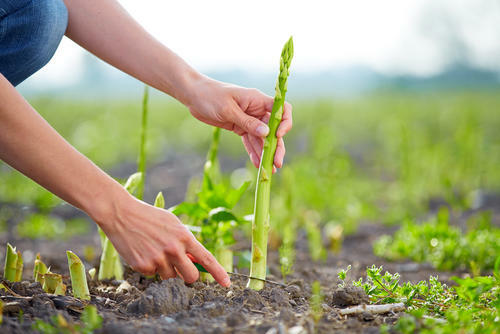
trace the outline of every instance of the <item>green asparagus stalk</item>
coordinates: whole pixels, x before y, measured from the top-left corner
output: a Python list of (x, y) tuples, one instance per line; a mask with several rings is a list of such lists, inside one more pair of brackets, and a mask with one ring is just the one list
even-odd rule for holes
[(71, 251), (67, 251), (68, 264), (70, 272), (72, 288), (74, 297), (85, 300), (90, 300), (90, 295), (87, 283), (85, 268), (83, 264), (76, 254)]
[(18, 253), (16, 252), (16, 248), (11, 246), (8, 242), (7, 244), (4, 269), (4, 279), (9, 280), (7, 281), (15, 282), (16, 280), (17, 265)]
[(137, 193), (137, 197), (141, 200), (143, 199), (145, 182), (146, 162), (146, 147), (147, 129), (148, 109), (149, 91), (149, 87), (145, 84), (142, 105), (142, 121), (141, 126), (140, 149), (138, 161), (138, 170), (141, 174), (140, 182), (138, 186)]
[(214, 126), (211, 145), (207, 154), (207, 158), (204, 167), (203, 181), (202, 186), (202, 190), (207, 189), (209, 190), (212, 189), (213, 184), (219, 176), (219, 166), (217, 157), (218, 151), (219, 142), (220, 134), (220, 128)]
[(233, 272), (233, 250), (229, 248), (227, 247), (228, 246), (217, 249), (214, 254), (218, 262), (219, 262), (226, 272)]
[[(270, 130), (268, 135), (265, 140), (257, 180), (254, 209), (254, 215), (252, 229), (252, 252), (250, 276), (265, 279), (266, 275), (267, 249), (269, 225), (270, 193), (274, 156), (276, 151), (277, 143), (276, 132), (282, 118), (285, 99), (285, 95), (287, 91), (287, 80), (289, 73), (289, 68), (293, 55), (293, 41), (291, 36), (284, 46), (281, 54), (280, 63), (280, 73), (277, 81), (274, 101), (268, 125)], [(251, 279), (248, 282), (247, 287), (256, 290), (260, 290), (264, 287), (264, 282), (259, 280)]]
[(17, 251), (17, 257), (16, 270), (15, 281), (18, 282), (22, 280), (23, 268), (23, 260), (22, 255), (20, 251)]
[(165, 200), (163, 195), (162, 192), (159, 192), (156, 197), (155, 199), (154, 206), (157, 207), (164, 209), (165, 207)]

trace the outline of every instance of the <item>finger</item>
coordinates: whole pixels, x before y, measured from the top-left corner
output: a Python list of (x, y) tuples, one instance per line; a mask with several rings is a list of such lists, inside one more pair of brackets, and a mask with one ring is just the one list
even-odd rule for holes
[(169, 263), (165, 261), (162, 263), (164, 264), (158, 265), (157, 270), (158, 273), (163, 280), (170, 279), (168, 278), (173, 278), (177, 277), (177, 274), (173, 266)]
[(200, 244), (197, 240), (193, 240), (193, 241), (186, 250), (194, 257), (196, 261), (204, 267), (214, 278), (219, 284), (225, 287), (230, 287), (231, 283), (230, 279), (227, 273), (221, 265), (217, 261), (213, 255)]
[(242, 111), (239, 107), (235, 106), (235, 109), (232, 115), (232, 120), (234, 124), (250, 134), (252, 134), (258, 137), (265, 137), (269, 132), (268, 125), (256, 118), (248, 115)]
[(269, 112), (268, 112), (265, 114), (261, 117), (260, 116), (261, 121), (262, 121), (267, 124), (269, 123), (269, 121), (271, 113)]
[(256, 137), (252, 135), (248, 135), (248, 138), (252, 147), (253, 148), (257, 158), (257, 164), (260, 164), (260, 159), (261, 159), (264, 142), (264, 139), (259, 137)]
[(278, 143), (275, 154), (274, 159), (274, 165), (279, 168), (281, 168), (283, 165), (283, 161), (286, 151), (284, 143), (283, 138), (279, 138)]
[(284, 107), (284, 109), (281, 123), (280, 124), (277, 131), (277, 137), (279, 138), (284, 136), (287, 132), (291, 130), (293, 124), (292, 115), (292, 106), (287, 102), (285, 102)]
[(175, 267), (185, 282), (189, 284), (194, 283), (199, 277), (199, 272), (196, 268), (191, 260), (184, 254), (184, 255), (174, 260), (173, 263)]
[(253, 165), (257, 168), (259, 167), (259, 160), (257, 156), (257, 154), (253, 148), (248, 137), (248, 134), (244, 134), (246, 135), (242, 136), (243, 143), (247, 152), (248, 152), (250, 159)]

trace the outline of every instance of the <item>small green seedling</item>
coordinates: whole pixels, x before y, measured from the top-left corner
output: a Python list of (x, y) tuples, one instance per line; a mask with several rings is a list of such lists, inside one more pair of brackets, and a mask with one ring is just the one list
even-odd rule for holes
[[(229, 272), (233, 271), (233, 252), (229, 247), (235, 242), (233, 234), (234, 227), (246, 221), (235, 215), (232, 210), (248, 187), (251, 182), (246, 182), (236, 189), (219, 180), (220, 174), (217, 157), (220, 132), (220, 128), (214, 128), (212, 141), (204, 168), (203, 181), (201, 186), (201, 190), (196, 194), (197, 202), (184, 202), (168, 210), (182, 218), (187, 217), (187, 222), (190, 228), (205, 247), (212, 252), (224, 269)], [(207, 275), (201, 275), (208, 280), (212, 278)]]
[(313, 319), (315, 323), (318, 323), (321, 318), (323, 315), (323, 310), (322, 305), (324, 298), (319, 281), (314, 281), (311, 288), (311, 295), (309, 311), (310, 315)]

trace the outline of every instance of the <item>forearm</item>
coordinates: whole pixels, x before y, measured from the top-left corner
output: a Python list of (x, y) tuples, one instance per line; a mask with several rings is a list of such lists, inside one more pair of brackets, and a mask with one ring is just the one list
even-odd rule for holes
[(63, 139), (25, 100), (0, 73), (0, 137), (0, 159), (27, 176), (69, 203), (81, 209), (86, 212), (100, 223), (107, 212), (112, 211), (112, 200), (114, 196), (124, 196), (121, 186)]
[(202, 76), (192, 68), (177, 55), (149, 34), (114, 0), (64, 0), (69, 12), (69, 20), (66, 35), (71, 39), (100, 58), (117, 68), (150, 85), (174, 97), (183, 103), (187, 104), (193, 81), (198, 80)]

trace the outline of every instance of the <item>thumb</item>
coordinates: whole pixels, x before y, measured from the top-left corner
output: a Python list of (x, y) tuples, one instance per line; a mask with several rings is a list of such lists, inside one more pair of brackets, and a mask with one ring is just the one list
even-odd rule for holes
[(269, 132), (269, 127), (265, 123), (254, 117), (248, 115), (243, 112), (237, 107), (233, 117), (233, 122), (239, 127), (249, 134), (259, 137), (265, 137)]

